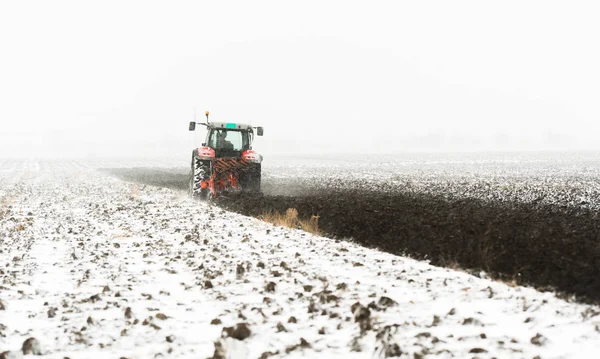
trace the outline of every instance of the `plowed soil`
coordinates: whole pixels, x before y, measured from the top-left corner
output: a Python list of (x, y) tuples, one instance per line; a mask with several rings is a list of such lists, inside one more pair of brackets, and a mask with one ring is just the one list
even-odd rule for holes
[[(362, 189), (360, 185), (346, 184), (343, 189), (320, 185), (310, 186), (292, 179), (275, 179), (266, 177), (263, 187), (264, 195), (225, 195), (215, 201), (223, 208), (250, 216), (257, 216), (270, 211), (284, 212), (288, 208), (296, 208), (301, 217), (319, 216), (319, 227), (327, 236), (352, 240), (369, 247), (376, 247), (388, 252), (429, 260), (434, 265), (463, 268), (478, 276), (482, 270), (488, 275), (519, 284), (532, 285), (539, 289), (550, 289), (566, 295), (576, 295), (578, 300), (600, 302), (600, 218), (594, 207), (569, 205), (559, 203), (480, 200), (476, 198), (403, 191), (397, 188), (392, 190)], [(109, 169), (112, 174), (129, 181), (185, 190), (187, 186), (187, 176), (183, 171), (141, 169)], [(291, 195), (278, 195), (282, 187)]]
[[(419, 358), (515, 357), (534, 358), (593, 358), (600, 348), (600, 307), (562, 300), (553, 294), (482, 278), (397, 255), (399, 249), (423, 257), (426, 250), (441, 258), (463, 259), (474, 267), (500, 263), (493, 258), (498, 233), (511, 228), (506, 225), (490, 228), (487, 242), (476, 242), (489, 227), (486, 205), (474, 205), (473, 195), (490, 192), (465, 191), (468, 186), (459, 184), (462, 203), (424, 197), (428, 187), (414, 177), (419, 190), (406, 195), (407, 182), (385, 183), (386, 190), (366, 192), (350, 181), (335, 189), (340, 179), (329, 182), (331, 172), (322, 171), (322, 177), (296, 176), (296, 170), (265, 172), (265, 196), (251, 197), (222, 196), (217, 205), (191, 200), (185, 191), (186, 168), (164, 169), (165, 162), (102, 160), (102, 166), (122, 167), (114, 173), (133, 182), (126, 182), (99, 172), (97, 164), (89, 161), (0, 161), (0, 253), (2, 290), (0, 294), (0, 358), (20, 358), (41, 355), (48, 358), (278, 358), (289, 357), (345, 359), (400, 357)], [(305, 215), (318, 212), (330, 236), (353, 236), (368, 246), (380, 246), (393, 254), (352, 243), (279, 226), (224, 210), (220, 206), (252, 213), (296, 207)], [(450, 193), (456, 188), (453, 176), (432, 183)], [(500, 219), (512, 220), (508, 207), (498, 210)], [(462, 240), (472, 246), (457, 252)], [(490, 245), (490, 252), (482, 251), (481, 243)], [(382, 183), (376, 176), (369, 186)], [(149, 164), (155, 167), (131, 169)]]

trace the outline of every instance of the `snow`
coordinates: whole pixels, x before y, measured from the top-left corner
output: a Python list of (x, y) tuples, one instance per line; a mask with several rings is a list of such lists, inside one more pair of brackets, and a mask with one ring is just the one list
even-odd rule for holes
[[(486, 357), (509, 358), (593, 358), (600, 349), (600, 307), (558, 300), (553, 294), (476, 277), (457, 271), (361, 247), (348, 241), (327, 239), (292, 229), (275, 226), (188, 199), (184, 192), (120, 181), (81, 162), (6, 161), (0, 164), (0, 260), (2, 280), (0, 298), (7, 306), (0, 314), (0, 351), (18, 353), (24, 340), (33, 337), (39, 340), (45, 358), (152, 358), (160, 356), (178, 358), (208, 358), (214, 355), (216, 341), (229, 358), (257, 358), (267, 352), (276, 353), (272, 358), (359, 358), (382, 357), (384, 349), (397, 344), (404, 357), (441, 358)], [(246, 322), (252, 333), (244, 341), (224, 336), (223, 328)], [(359, 301), (365, 307), (371, 303), (370, 316), (364, 323), (356, 322), (351, 307)], [(106, 163), (102, 165), (136, 167), (139, 163)], [(384, 296), (396, 302), (386, 307)], [(221, 324), (211, 324), (217, 318)]]

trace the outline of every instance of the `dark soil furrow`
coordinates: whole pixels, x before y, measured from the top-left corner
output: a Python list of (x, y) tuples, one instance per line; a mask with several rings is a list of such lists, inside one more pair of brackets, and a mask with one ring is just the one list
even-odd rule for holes
[[(287, 193), (300, 195), (268, 195), (270, 193), (281, 193), (283, 188), (299, 181), (281, 179), (273, 180), (266, 178), (263, 188), (266, 195), (256, 196), (226, 195), (216, 201), (219, 206), (245, 215), (258, 216), (270, 211), (284, 212), (289, 208), (296, 208), (301, 218), (319, 215), (319, 226), (329, 237), (350, 238), (362, 245), (379, 248), (385, 251), (430, 260), (432, 264), (451, 267), (461, 267), (477, 275), (482, 270), (491, 276), (519, 284), (532, 285), (540, 289), (554, 289), (567, 294), (574, 294), (582, 301), (600, 302), (600, 218), (594, 208), (541, 202), (493, 201), (469, 197), (462, 198), (418, 192), (404, 193), (400, 190), (386, 191), (334, 188), (317, 183), (311, 188), (303, 185), (301, 191), (286, 189)], [(124, 180), (179, 189), (186, 189), (186, 175), (179, 171), (140, 169), (121, 169), (108, 171)]]

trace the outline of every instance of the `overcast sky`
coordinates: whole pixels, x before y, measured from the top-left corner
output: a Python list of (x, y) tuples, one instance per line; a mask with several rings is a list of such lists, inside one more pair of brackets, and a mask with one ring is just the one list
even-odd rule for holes
[(200, 120), (207, 109), (215, 121), (248, 122), (265, 127), (265, 136), (255, 141), (255, 148), (266, 154), (287, 153), (446, 151), (566, 149), (600, 148), (600, 47), (598, 43), (600, 6), (594, 1), (361, 1), (276, 1), (0, 1), (0, 157), (39, 156), (188, 155), (201, 140), (186, 130), (196, 107)]

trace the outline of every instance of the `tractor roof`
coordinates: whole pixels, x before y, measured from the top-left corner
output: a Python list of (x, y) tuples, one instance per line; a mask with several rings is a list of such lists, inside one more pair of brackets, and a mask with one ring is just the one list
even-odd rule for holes
[(252, 126), (248, 124), (241, 123), (223, 122), (209, 122), (208, 125), (212, 128), (220, 128), (236, 130), (247, 130), (252, 129)]

